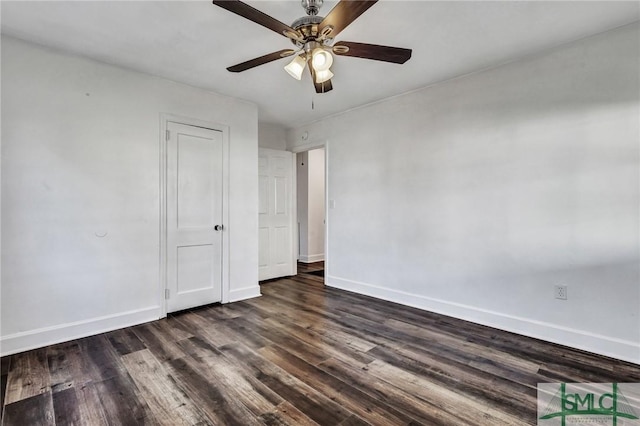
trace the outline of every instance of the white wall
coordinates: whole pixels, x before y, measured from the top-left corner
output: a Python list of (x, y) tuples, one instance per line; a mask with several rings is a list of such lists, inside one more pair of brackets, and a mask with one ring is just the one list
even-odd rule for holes
[(307, 253), (309, 261), (317, 261), (324, 260), (325, 225), (324, 227), (325, 215), (325, 150), (322, 148), (312, 150), (308, 152), (308, 224), (308, 246)]
[(299, 261), (304, 262), (315, 262), (324, 260), (324, 245), (325, 231), (324, 227), (325, 213), (325, 150), (321, 148), (297, 154), (297, 197), (299, 233)]
[(260, 147), (265, 148), (279, 150), (283, 151), (286, 150), (286, 128), (277, 124), (262, 122), (258, 122), (258, 142)]
[[(329, 210), (328, 284), (528, 335), (640, 363), (639, 180), (639, 33), (637, 24), (585, 39), (549, 52), (390, 99), (295, 129), (287, 135), (291, 149), (306, 130), (312, 140), (328, 139), (328, 192), (336, 207)], [(568, 285), (568, 301), (554, 300), (554, 284)]]
[(55, 52), (10, 38), (2, 37), (2, 319), (1, 329), (3, 354), (158, 318), (161, 314), (159, 263), (160, 196), (159, 179), (160, 113), (166, 113), (222, 124), (230, 127), (230, 222), (227, 226), (231, 249), (229, 264), (231, 301), (259, 295), (257, 271), (257, 109), (255, 105), (158, 78)]
[(306, 262), (308, 254), (308, 152), (296, 153), (296, 192), (298, 235), (298, 260)]

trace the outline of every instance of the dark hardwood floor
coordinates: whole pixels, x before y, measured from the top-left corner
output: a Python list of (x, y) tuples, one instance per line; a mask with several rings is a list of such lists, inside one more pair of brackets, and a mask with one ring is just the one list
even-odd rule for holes
[(536, 386), (537, 382), (640, 382), (640, 370), (638, 366), (430, 313), (322, 286), (322, 278), (308, 273), (321, 265), (301, 265), (297, 277), (270, 281), (262, 285), (262, 297), (228, 305), (214, 305), (172, 315), (167, 319), (1, 358), (3, 425), (200, 425), (367, 425), (519, 425), (536, 424)]
[[(306, 263), (298, 262), (298, 274), (305, 275), (303, 276), (314, 275), (320, 277), (324, 277), (324, 262), (320, 262)], [(320, 271), (323, 274), (319, 274)]]

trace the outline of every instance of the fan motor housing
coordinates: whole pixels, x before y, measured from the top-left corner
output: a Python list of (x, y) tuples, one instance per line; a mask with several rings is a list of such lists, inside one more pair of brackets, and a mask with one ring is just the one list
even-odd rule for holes
[(292, 23), (291, 27), (302, 35), (304, 41), (292, 40), (292, 42), (300, 47), (307, 41), (311, 39), (315, 39), (318, 35), (319, 29), (319, 25), (324, 18), (313, 14), (312, 16), (305, 16), (298, 19)]
[(285, 36), (291, 39), (292, 43), (299, 47), (303, 47), (307, 43), (311, 41), (316, 41), (325, 45), (329, 45), (333, 39), (330, 35), (333, 30), (333, 26), (327, 25), (320, 29), (319, 24), (323, 21), (323, 17), (315, 15), (311, 15), (302, 17), (293, 22), (291, 26), (295, 31), (295, 35), (290, 32), (285, 32)]

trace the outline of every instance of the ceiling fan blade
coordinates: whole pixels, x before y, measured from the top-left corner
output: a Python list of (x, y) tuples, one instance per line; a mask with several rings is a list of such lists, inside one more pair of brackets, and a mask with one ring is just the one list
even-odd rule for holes
[(320, 94), (328, 92), (332, 90), (333, 90), (331, 80), (328, 80), (322, 83), (316, 83), (316, 80), (315, 71), (312, 66), (307, 67), (309, 68), (311, 75), (312, 81), (314, 85), (316, 92)]
[(289, 49), (286, 49), (275, 52), (256, 58), (250, 60), (227, 68), (228, 71), (233, 72), (241, 72), (270, 62), (279, 59), (293, 55), (295, 52), (295, 50)]
[(410, 49), (362, 43), (352, 42), (338, 42), (333, 47), (333, 51), (336, 55), (356, 57), (367, 59), (389, 62), (393, 63), (402, 64), (409, 60), (412, 54), (412, 50)]
[(321, 34), (324, 28), (330, 26), (334, 29), (329, 33), (329, 37), (334, 38), (345, 28), (355, 20), (363, 13), (376, 3), (379, 0), (341, 0), (329, 13), (322, 21), (319, 26)]
[(220, 7), (247, 19), (274, 31), (281, 35), (286, 36), (285, 32), (291, 34), (297, 34), (291, 27), (260, 11), (238, 0), (213, 0), (212, 3)]

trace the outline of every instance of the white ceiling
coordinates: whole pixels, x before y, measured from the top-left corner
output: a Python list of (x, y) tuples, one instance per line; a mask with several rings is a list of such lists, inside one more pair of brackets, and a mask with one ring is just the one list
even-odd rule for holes
[[(198, 1), (16, 1), (0, 2), (2, 33), (47, 46), (254, 102), (259, 105), (259, 120), (292, 127), (361, 105), (536, 53), (568, 42), (639, 20), (639, 3), (635, 1), (407, 1), (382, 0), (367, 11), (337, 37), (336, 41), (354, 41), (403, 47), (413, 49), (413, 57), (403, 65), (338, 56), (334, 62), (333, 92), (316, 95), (308, 74), (300, 81), (293, 80), (282, 68), (289, 60), (283, 59), (240, 73), (230, 73), (224, 68), (292, 45), (285, 37), (202, 0)], [(246, 1), (252, 6), (287, 24), (305, 14), (298, 1)], [(337, 2), (326, 1), (319, 14), (325, 16)]]

